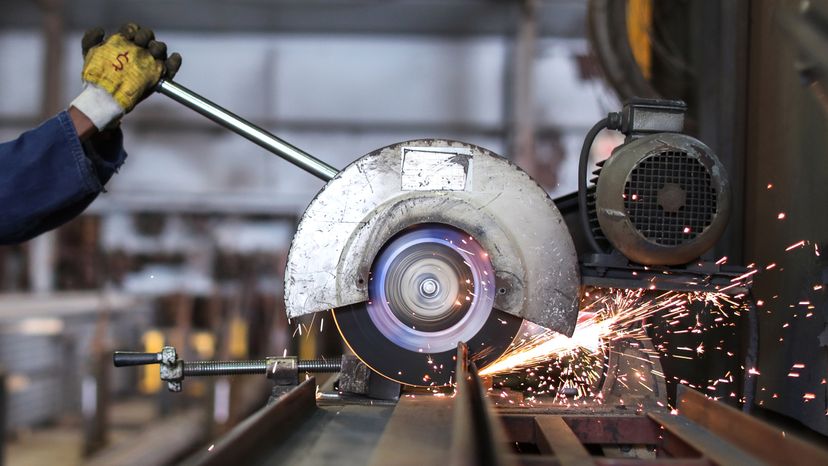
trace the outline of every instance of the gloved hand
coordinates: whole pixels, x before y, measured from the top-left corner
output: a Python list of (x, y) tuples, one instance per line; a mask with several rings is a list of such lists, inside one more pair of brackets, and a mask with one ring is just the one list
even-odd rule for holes
[(112, 35), (104, 41), (104, 29), (98, 28), (87, 31), (82, 40), (84, 63), (82, 78), (84, 82), (84, 90), (71, 104), (87, 116), (98, 129), (102, 130), (108, 125), (133, 109), (136, 104), (148, 96), (161, 78), (172, 79), (181, 64), (181, 57), (177, 52), (167, 57), (166, 44), (155, 40), (152, 30), (130, 23), (121, 27), (119, 32)]

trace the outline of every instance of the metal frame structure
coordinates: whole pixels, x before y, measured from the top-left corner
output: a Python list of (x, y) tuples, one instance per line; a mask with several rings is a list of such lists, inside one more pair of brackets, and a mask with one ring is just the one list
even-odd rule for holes
[(683, 386), (678, 391), (677, 412), (665, 407), (638, 409), (606, 405), (567, 407), (523, 407), (495, 402), (472, 361), (467, 360), (468, 349), (460, 342), (457, 354), (457, 382), (455, 394), (436, 395), (428, 391), (404, 392), (396, 404), (368, 399), (346, 401), (316, 396), (316, 380), (309, 378), (254, 415), (223, 437), (187, 460), (187, 465), (215, 465), (239, 462), (246, 464), (328, 464), (414, 465), (447, 463), (451, 465), (587, 465), (619, 466), (634, 465), (727, 465), (788, 464), (795, 457), (798, 464), (828, 464), (828, 452), (778, 430), (734, 409)]

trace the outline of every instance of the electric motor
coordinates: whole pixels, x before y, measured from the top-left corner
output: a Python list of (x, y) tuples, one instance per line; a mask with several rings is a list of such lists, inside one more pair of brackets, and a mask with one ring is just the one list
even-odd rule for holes
[(586, 223), (596, 245), (604, 239), (629, 260), (645, 265), (679, 265), (692, 261), (711, 249), (725, 230), (730, 210), (730, 193), (726, 170), (711, 149), (696, 138), (680, 133), (683, 125), (684, 103), (671, 101), (638, 100), (626, 105), (621, 114), (611, 114), (604, 126), (622, 131), (627, 137), (625, 143), (617, 147), (596, 173), (595, 186), (588, 187), (585, 195), (588, 207), (583, 214), (588, 217)]
[(617, 148), (601, 169), (596, 188), (596, 214), (602, 232), (615, 248), (631, 260), (646, 265), (675, 265), (690, 262), (712, 248), (725, 229), (729, 212), (729, 191), (724, 167), (708, 147), (696, 139), (682, 134), (666, 133), (646, 136)]

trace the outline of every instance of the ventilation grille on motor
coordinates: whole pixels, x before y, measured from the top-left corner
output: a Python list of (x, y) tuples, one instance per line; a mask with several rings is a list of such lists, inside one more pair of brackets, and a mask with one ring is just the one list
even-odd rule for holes
[(702, 233), (713, 221), (717, 213), (717, 192), (707, 168), (697, 159), (682, 151), (666, 151), (645, 158), (632, 170), (627, 179), (624, 191), (624, 204), (630, 220), (638, 231), (650, 241), (665, 246), (676, 246), (692, 240)]
[(602, 168), (607, 160), (603, 160), (596, 163), (598, 168), (591, 173), (594, 175), (589, 181), (587, 188), (587, 210), (590, 227), (592, 231), (592, 235), (600, 247), (604, 250), (610, 249), (611, 244), (604, 234), (600, 226), (597, 216), (597, 207), (596, 184)]

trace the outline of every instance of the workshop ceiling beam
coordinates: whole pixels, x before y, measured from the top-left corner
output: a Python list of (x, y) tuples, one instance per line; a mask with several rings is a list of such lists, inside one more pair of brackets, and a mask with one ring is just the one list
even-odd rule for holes
[[(514, 34), (521, 7), (519, 2), (472, 0), (402, 0), (383, 2), (364, 0), (317, 0), (307, 1), (285, 0), (250, 0), (231, 2), (216, 0), (197, 1), (193, 0), (170, 1), (152, 0), (110, 2), (103, 0), (77, 0), (66, 5), (66, 29), (83, 30), (96, 25), (115, 27), (128, 20), (151, 25), (154, 29), (224, 32), (342, 33), (431, 34), (460, 36), (465, 35)], [(538, 36), (572, 38), (585, 36), (586, 2), (575, 0), (545, 0), (537, 3)], [(6, 2), (0, 21), (0, 28), (32, 28), (40, 25), (41, 17), (35, 2)]]

